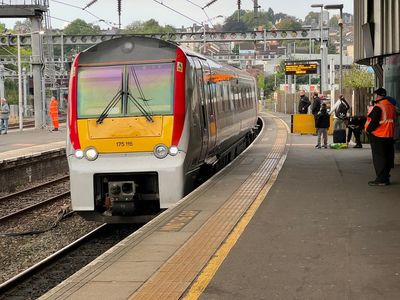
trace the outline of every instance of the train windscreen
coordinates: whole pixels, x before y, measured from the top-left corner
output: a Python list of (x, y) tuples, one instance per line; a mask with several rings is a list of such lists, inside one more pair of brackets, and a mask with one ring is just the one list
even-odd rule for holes
[(78, 118), (94, 118), (103, 115), (106, 111), (107, 117), (134, 116), (141, 116), (145, 114), (154, 115), (169, 115), (173, 113), (174, 63), (163, 63), (161, 64), (151, 64), (129, 65), (98, 67), (80, 67), (78, 73), (77, 98), (77, 108)]
[[(135, 99), (149, 107), (151, 113), (157, 115), (167, 115), (173, 113), (173, 92), (174, 64), (170, 63), (163, 64), (155, 64), (133, 65), (128, 66), (129, 76), (128, 87), (129, 85), (129, 91), (133, 99)], [(128, 101), (128, 115), (138, 115), (139, 113), (138, 107), (134, 101)]]

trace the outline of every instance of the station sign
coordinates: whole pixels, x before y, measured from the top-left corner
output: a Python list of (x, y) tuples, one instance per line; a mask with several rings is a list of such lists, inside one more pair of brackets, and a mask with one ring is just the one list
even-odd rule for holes
[(300, 75), (313, 74), (317, 74), (318, 66), (318, 64), (316, 63), (309, 63), (299, 64), (296, 63), (292, 64), (285, 64), (285, 74), (288, 75)]

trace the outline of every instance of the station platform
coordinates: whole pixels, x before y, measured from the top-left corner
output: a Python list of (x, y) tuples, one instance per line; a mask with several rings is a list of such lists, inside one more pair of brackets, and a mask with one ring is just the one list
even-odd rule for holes
[(367, 183), (375, 178), (369, 144), (360, 149), (315, 149), (316, 136), (291, 134), (289, 130), (290, 115), (262, 113), (265, 127), (255, 142), (233, 162), (192, 193), (43, 296), (39, 299), (345, 299), (398, 299), (400, 295), (400, 170), (398, 165), (391, 172), (391, 186), (370, 187)]
[(7, 134), (0, 134), (0, 163), (4, 162), (4, 161), (20, 159), (22, 157), (26, 157), (38, 155), (45, 152), (62, 149), (66, 147), (66, 129), (65, 124), (60, 124), (59, 131), (55, 132), (50, 129), (43, 129), (25, 128), (21, 131), (18, 129), (9, 129)]

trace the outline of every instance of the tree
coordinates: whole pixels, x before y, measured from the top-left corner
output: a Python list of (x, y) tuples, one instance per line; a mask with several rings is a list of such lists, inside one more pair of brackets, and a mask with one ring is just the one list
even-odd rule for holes
[(288, 16), (278, 21), (280, 22), (276, 24), (276, 28), (279, 29), (299, 30), (302, 28), (302, 24), (294, 17), (290, 16)]
[(250, 31), (260, 26), (266, 29), (270, 29), (272, 27), (274, 20), (274, 14), (272, 9), (269, 9), (268, 12), (262, 12), (264, 11), (259, 12), (257, 20), (254, 17), (254, 12), (251, 10), (240, 10), (240, 21), (238, 21), (237, 11), (227, 18), (222, 28), (223, 31)]
[(331, 42), (333, 41), (328, 41), (328, 45), (327, 50), (328, 48), (328, 54), (337, 54), (337, 50), (335, 45)]
[(276, 13), (278, 14), (274, 14), (273, 21), (274, 24), (278, 23), (280, 20), (288, 17), (288, 15), (283, 13)]
[(130, 33), (148, 33), (146, 34), (153, 33), (175, 32), (177, 32), (176, 31), (174, 27), (170, 25), (162, 26), (155, 19), (151, 19), (149, 20), (144, 22), (136, 21), (132, 23), (126, 27), (125, 32)]
[(336, 30), (339, 30), (338, 19), (339, 16), (337, 15), (335, 15), (331, 17), (329, 21), (329, 27)]
[(17, 81), (16, 81), (12, 79), (5, 79), (4, 83), (5, 93), (6, 99), (7, 97), (8, 104), (17, 104), (18, 102), (18, 88)]
[(304, 20), (304, 24), (307, 25), (318, 24), (319, 18), (320, 13), (314, 12), (313, 13), (312, 11), (308, 13)]
[(100, 34), (101, 30), (99, 26), (97, 25), (90, 24), (81, 19), (77, 19), (73, 21), (70, 24), (64, 28), (64, 34), (71, 35), (86, 35), (84, 34), (91, 35)]
[[(101, 30), (99, 26), (88, 23), (81, 19), (77, 19), (73, 21), (70, 24), (64, 28), (63, 33), (67, 35), (91, 35), (100, 34)], [(79, 46), (76, 47), (68, 45), (64, 48), (65, 55), (75, 55), (77, 51), (78, 52), (80, 51)], [(58, 52), (59, 47), (55, 48), (55, 52)]]
[(374, 77), (373, 73), (371, 73), (357, 65), (353, 65), (352, 68), (344, 73), (343, 80), (344, 87), (349, 88), (355, 89), (364, 88), (370, 88), (374, 86)]
[(268, 22), (274, 23), (275, 19), (274, 21), (274, 12), (272, 8), (268, 8), (268, 10), (265, 14), (265, 21)]
[(247, 25), (243, 20), (242, 22), (243, 15), (240, 21), (238, 21), (237, 16), (237, 12), (235, 12), (235, 13), (227, 18), (226, 18), (225, 22), (223, 26), (223, 31), (248, 31), (252, 29), (252, 27)]
[(19, 33), (27, 33), (31, 32), (32, 24), (31, 20), (27, 18), (23, 21), (16, 21), (13, 30)]
[(260, 72), (257, 76), (257, 84), (258, 90), (264, 90), (265, 86), (265, 78), (263, 72)]
[[(274, 91), (279, 88), (280, 83), (284, 83), (285, 79), (285, 63), (283, 59), (280, 63), (280, 65), (276, 65), (275, 68), (275, 73), (270, 75), (265, 78), (265, 82), (264, 93), (267, 97)], [(275, 84), (275, 76), (276, 78), (276, 87)]]

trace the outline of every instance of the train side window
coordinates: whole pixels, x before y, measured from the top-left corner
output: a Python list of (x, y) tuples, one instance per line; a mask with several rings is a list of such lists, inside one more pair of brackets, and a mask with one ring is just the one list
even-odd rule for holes
[(237, 104), (239, 109), (242, 107), (242, 99), (240, 95), (240, 91), (239, 87), (236, 87), (235, 90), (235, 96)]
[(221, 84), (217, 84), (216, 87), (216, 95), (217, 107), (217, 111), (219, 112), (223, 111), (223, 107), (222, 94), (222, 88)]
[(233, 111), (235, 110), (234, 100), (233, 97), (232, 87), (229, 83), (228, 91), (228, 95), (230, 110)]
[(228, 92), (228, 88), (226, 84), (224, 84), (223, 87), (223, 107), (224, 111), (228, 111), (229, 106), (228, 103), (228, 96), (229, 98)]

